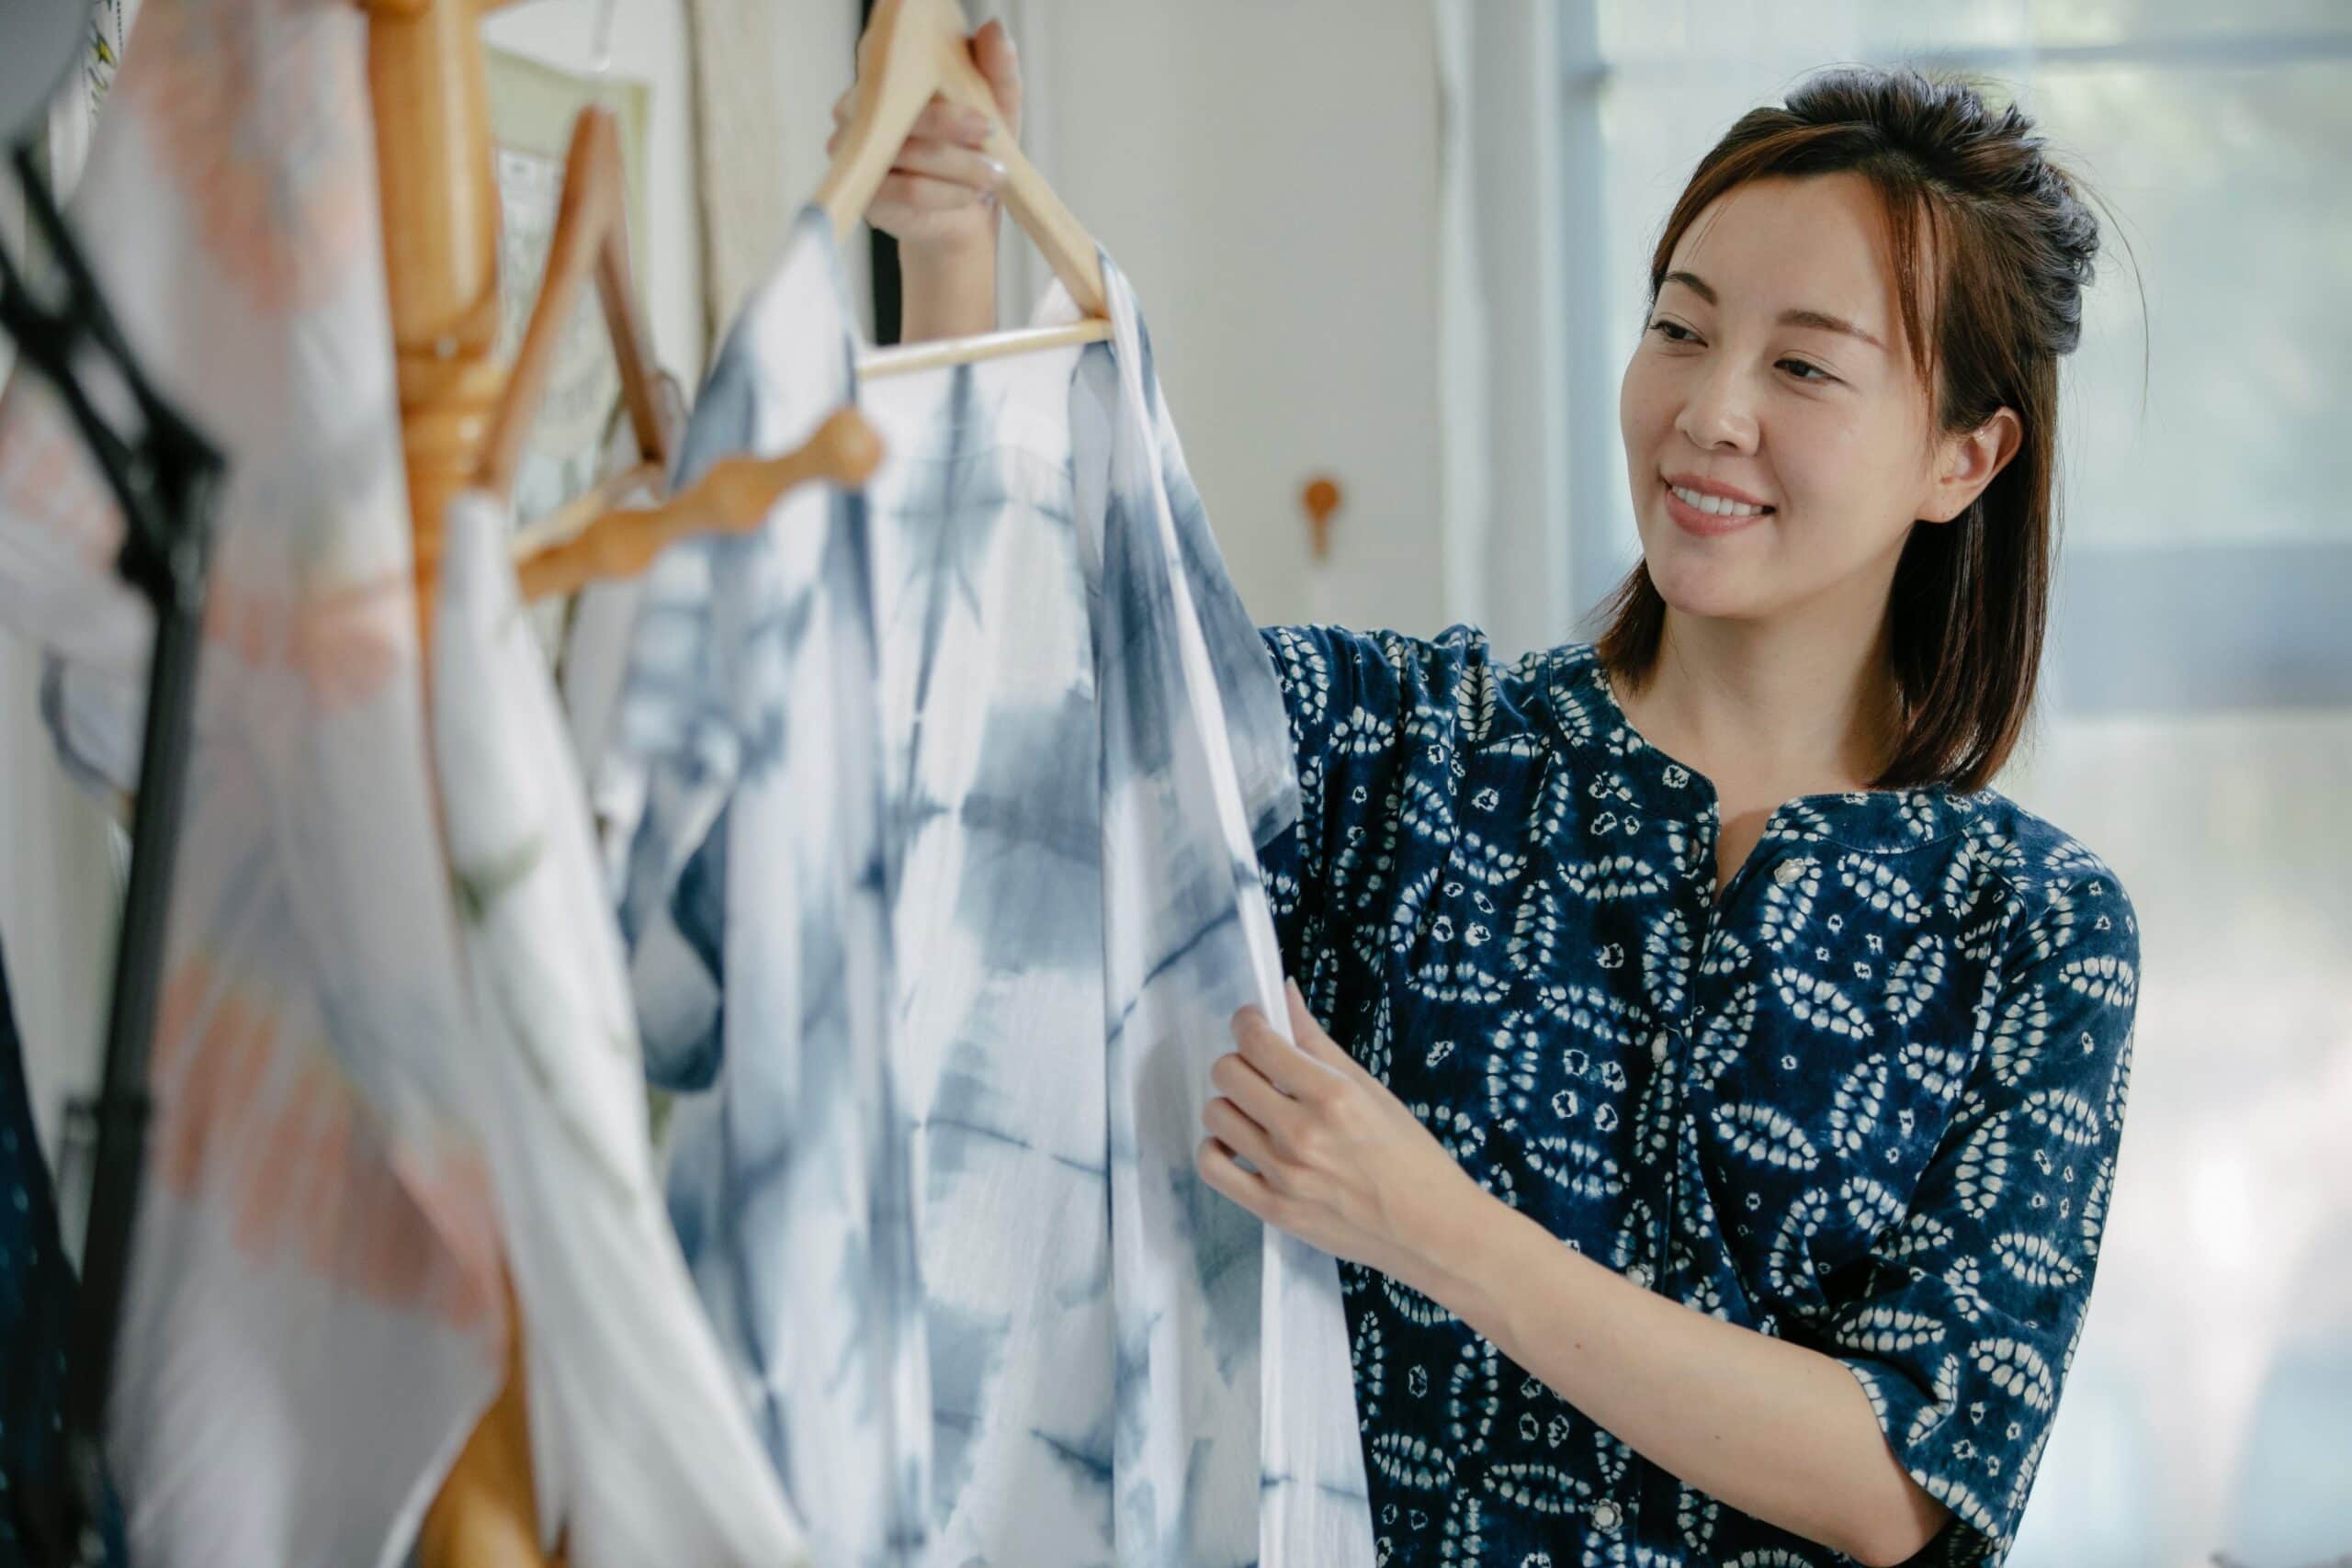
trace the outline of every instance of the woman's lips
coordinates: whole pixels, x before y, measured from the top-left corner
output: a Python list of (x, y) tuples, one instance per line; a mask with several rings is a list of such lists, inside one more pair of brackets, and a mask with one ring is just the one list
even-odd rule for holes
[(1776, 513), (1769, 511), (1747, 515), (1736, 515), (1706, 512), (1689, 505), (1674, 493), (1672, 486), (1661, 480), (1661, 489), (1669, 518), (1685, 532), (1701, 537), (1715, 537), (1737, 532), (1765, 521)]

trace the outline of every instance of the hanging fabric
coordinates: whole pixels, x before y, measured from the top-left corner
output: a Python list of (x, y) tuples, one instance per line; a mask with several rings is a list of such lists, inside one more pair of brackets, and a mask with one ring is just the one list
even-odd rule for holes
[[(72, 212), (101, 284), (161, 390), (196, 411), (232, 460), (221, 504), (152, 1083), (156, 1100), (109, 1414), (110, 1455), (127, 1506), (131, 1558), (141, 1563), (397, 1563), (445, 1465), (497, 1386), (501, 1334), (492, 1195), (459, 1102), (432, 1048), (465, 1033), (455, 926), (434, 829), (368, 91), (365, 18), (342, 0), (146, 0)], [(133, 779), (149, 620), (112, 571), (123, 525), (46, 388), (19, 379), (0, 407), (0, 612), (59, 659), (51, 715), (75, 761), (120, 789)]]
[[(53, 1165), (61, 1157), (63, 1107), (96, 1086), (122, 861), (113, 820), (44, 755), (51, 750), (40, 711), (42, 650), (12, 634), (0, 631), (0, 922), (16, 957), (15, 1006), (27, 1053), (24, 1069), (36, 1122)], [(51, 101), (43, 141), (49, 186), (61, 202), (71, 197), (137, 8), (136, 0), (104, 0), (91, 9), (80, 67)], [(0, 243), (17, 256), (28, 256), (14, 179), (0, 174)], [(69, 1194), (60, 1217), (69, 1249), (81, 1244), (73, 1209), (79, 1192)], [(16, 347), (0, 333), (0, 383), (8, 376)]]
[[(908, 1147), (930, 1388), (928, 1548), (886, 1560), (1012, 1564), (1370, 1563), (1373, 1551), (1335, 1265), (1209, 1192), (1192, 1168), (1210, 1062), (1228, 1046), (1227, 1019), (1247, 1001), (1283, 1018), (1273, 936), (1252, 850), (1295, 812), (1286, 723), (1262, 644), (1229, 586), (1162, 405), (1130, 291), (1106, 262), (1115, 341), (892, 378), (859, 398), (892, 453), (864, 501), (778, 515), (763, 547), (815, 552), (821, 538), (856, 539), (865, 579), (818, 593), (812, 570), (781, 592), (715, 542), (665, 558), (650, 590), (608, 792), (612, 816), (638, 823), (623, 878), (648, 1047), (681, 1087), (717, 1087), (681, 1115), (672, 1203), (717, 1317), (742, 1305), (742, 1280), (823, 1288), (780, 1207), (755, 1201), (776, 1162), (770, 1145), (725, 1136), (741, 1123), (809, 1129), (816, 1111), (765, 1064), (790, 1051), (850, 1068), (852, 1050), (887, 1055), (891, 1093), (920, 1129)], [(883, 1035), (856, 1041), (800, 1027), (771, 1000), (778, 953), (838, 922), (744, 842), (752, 801), (778, 817), (770, 845), (820, 842), (808, 791), (745, 792), (743, 758), (803, 746), (815, 708), (766, 703), (757, 683), (821, 615), (871, 626), (857, 680), (830, 683), (826, 700), (868, 711), (882, 761), (875, 855), (897, 955)], [(744, 444), (763, 420), (789, 429), (844, 395), (853, 344), (826, 223), (813, 209), (723, 356), (687, 438)], [(830, 1417), (754, 1352), (746, 1369), (780, 1427)], [(831, 369), (783, 419), (736, 389), (783, 389), (794, 365)], [(762, 1345), (786, 1346), (800, 1325), (780, 1311), (756, 1317)], [(1079, 319), (1057, 288), (1039, 323)]]
[(512, 517), (492, 498), (461, 496), (448, 515), (435, 627), (433, 725), (444, 819), (479, 1037), (454, 1041), (444, 1054), (478, 1118), (506, 1223), (507, 1255), (524, 1325), (538, 1517), (550, 1537), (566, 1532), (572, 1568), (626, 1568), (662, 1561), (759, 1568), (808, 1562), (804, 1545), (730, 1384), (666, 1220), (647, 1136), (643, 1071), (613, 919), (605, 906), (582, 788), (559, 705), (520, 601), (506, 546)]
[[(861, 498), (807, 485), (788, 495), (759, 534), (704, 536), (666, 552), (646, 579), (635, 653), (617, 718), (619, 818), (636, 822), (622, 909), (650, 1076), (662, 1088), (713, 1090), (680, 1101), (671, 1121), (671, 1211), (698, 1287), (818, 1562), (855, 1566), (918, 1562), (926, 1527), (931, 1403), (915, 1254), (910, 1127), (887, 1043), (891, 964), (875, 691), (877, 681), (867, 516)], [(684, 435), (673, 490), (684, 490), (722, 457), (788, 452), (850, 397), (852, 374), (843, 291), (831, 243), (812, 243), (804, 221), (779, 270), (754, 296), (717, 356)]]

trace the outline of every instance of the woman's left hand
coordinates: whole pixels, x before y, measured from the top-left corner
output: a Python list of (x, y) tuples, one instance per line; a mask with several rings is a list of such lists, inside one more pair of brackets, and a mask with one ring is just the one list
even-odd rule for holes
[(1210, 1075), (1219, 1096), (1209, 1100), (1202, 1117), (1210, 1135), (1199, 1147), (1196, 1164), (1205, 1181), (1262, 1220), (1337, 1257), (1374, 1268), (1428, 1294), (1440, 1269), (1432, 1253), (1485, 1193), (1400, 1100), (1335, 1043), (1310, 1014), (1295, 985), (1285, 986), (1294, 1050), (1255, 1007), (1244, 1008), (1231, 1021), (1238, 1050), (1216, 1060)]

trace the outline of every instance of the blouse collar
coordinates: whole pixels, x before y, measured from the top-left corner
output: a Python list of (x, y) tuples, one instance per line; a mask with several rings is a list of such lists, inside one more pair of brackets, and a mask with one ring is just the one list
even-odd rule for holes
[[(1539, 656), (1549, 664), (1544, 683), (1553, 726), (1570, 750), (1608, 765), (1652, 814), (1695, 823), (1715, 821), (1720, 812), (1714, 788), (1706, 777), (1649, 744), (1625, 715), (1611, 687), (1609, 673), (1590, 644), (1570, 644)], [(1955, 795), (1942, 785), (1809, 795), (1784, 803), (1772, 813), (1762, 836), (1769, 840), (1824, 842), (1864, 853), (1898, 853), (1934, 844), (1962, 830), (1979, 807), (1977, 796)]]

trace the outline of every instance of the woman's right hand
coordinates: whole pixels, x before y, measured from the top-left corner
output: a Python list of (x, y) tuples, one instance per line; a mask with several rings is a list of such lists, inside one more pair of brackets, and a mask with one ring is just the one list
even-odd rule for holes
[[(990, 129), (987, 117), (934, 96), (911, 128), (866, 211), (869, 224), (899, 240), (905, 260), (993, 254), (998, 194), (1005, 175), (1004, 166), (979, 150)], [(1001, 21), (991, 21), (971, 37), (971, 52), (1013, 138), (1019, 138), (1023, 93), (1016, 53)], [(854, 86), (833, 106), (834, 133), (826, 145), (829, 156), (836, 154), (851, 117), (855, 93)]]

